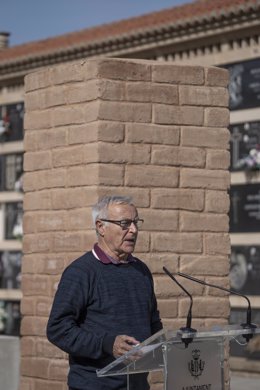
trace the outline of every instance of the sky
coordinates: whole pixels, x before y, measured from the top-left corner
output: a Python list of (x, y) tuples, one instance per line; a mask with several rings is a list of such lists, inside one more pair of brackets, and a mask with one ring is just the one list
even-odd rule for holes
[(40, 40), (95, 26), (149, 13), (191, 2), (193, 0), (0, 0), (0, 32), (8, 32), (11, 34), (9, 38), (9, 46), (17, 45), (37, 40)]

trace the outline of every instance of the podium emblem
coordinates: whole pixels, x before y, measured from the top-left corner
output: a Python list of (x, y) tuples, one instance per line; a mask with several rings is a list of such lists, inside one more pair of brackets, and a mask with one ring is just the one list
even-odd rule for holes
[(192, 350), (192, 359), (188, 364), (189, 371), (194, 378), (198, 379), (201, 375), (203, 372), (205, 364), (205, 363), (206, 362), (201, 359), (200, 358), (201, 351), (199, 349), (196, 349)]

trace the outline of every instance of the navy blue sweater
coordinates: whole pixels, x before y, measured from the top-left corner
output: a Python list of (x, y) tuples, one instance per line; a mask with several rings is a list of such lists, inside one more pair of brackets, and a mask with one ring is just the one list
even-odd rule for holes
[[(126, 335), (134, 337), (141, 342), (162, 328), (155, 298), (151, 273), (145, 264), (138, 259), (127, 264), (105, 264), (96, 259), (92, 252), (88, 252), (67, 267), (62, 276), (56, 293), (47, 328), (47, 338), (54, 344), (69, 354), (70, 371), (68, 378), (68, 383), (71, 388), (83, 390), (117, 390), (126, 389), (126, 377), (122, 376), (97, 378), (96, 369), (101, 369), (114, 360), (112, 353), (114, 341), (117, 335)], [(146, 379), (146, 375), (131, 375), (131, 381), (135, 381), (134, 390), (144, 390), (149, 389)]]

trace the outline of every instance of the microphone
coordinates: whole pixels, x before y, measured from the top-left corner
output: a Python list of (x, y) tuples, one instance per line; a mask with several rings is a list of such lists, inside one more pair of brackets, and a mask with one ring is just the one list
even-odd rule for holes
[[(241, 294), (237, 292), (217, 285), (210, 283), (208, 283), (202, 280), (196, 278), (187, 274), (181, 272), (177, 272), (178, 275), (185, 278), (190, 280), (201, 284), (204, 285), (222, 290), (230, 293), (235, 295), (243, 297), (246, 300), (248, 304), (247, 313), (246, 323), (243, 323), (239, 325), (244, 329), (248, 329), (252, 330), (258, 327), (257, 326), (257, 325), (251, 323), (251, 317), (252, 313), (251, 304), (249, 298), (245, 295)], [(247, 343), (253, 336), (253, 333), (249, 333), (251, 334), (241, 335), (246, 339)]]
[[(191, 328), (192, 318), (192, 313), (193, 299), (191, 295), (177, 280), (173, 275), (167, 268), (163, 266), (163, 269), (166, 274), (186, 293), (189, 296), (190, 300), (190, 305), (186, 321), (186, 327), (181, 327), (180, 330), (184, 333), (195, 333), (198, 331), (195, 329)], [(193, 337), (190, 337), (186, 338), (182, 337), (182, 341), (184, 342), (185, 346), (185, 348), (187, 348), (189, 344), (193, 341)]]

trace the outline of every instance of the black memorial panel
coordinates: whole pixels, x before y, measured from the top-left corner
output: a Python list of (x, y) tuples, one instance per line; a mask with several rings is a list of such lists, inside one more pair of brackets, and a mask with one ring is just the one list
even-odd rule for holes
[[(246, 168), (250, 169), (254, 167), (249, 166), (250, 161), (248, 161), (248, 164), (242, 164), (242, 160), (246, 159), (250, 154), (251, 151), (260, 147), (260, 120), (255, 122), (240, 123), (238, 124), (230, 125), (231, 141), (231, 145), (230, 149), (231, 155), (231, 171), (240, 171)], [(260, 149), (259, 154), (260, 156)]]
[(0, 289), (21, 289), (21, 260), (22, 256), (21, 252), (11, 251), (4, 251), (0, 253)]
[(258, 182), (257, 184), (233, 185), (230, 190), (230, 232), (235, 233), (260, 232), (260, 185)]
[(14, 239), (21, 238), (23, 233), (22, 224), (23, 209), (22, 202), (11, 202), (5, 204), (5, 239)]
[(16, 104), (11, 104), (0, 106), (0, 142), (17, 141), (23, 139), (23, 127), (24, 107), (24, 103), (18, 103)]
[(20, 324), (21, 320), (20, 307), (20, 302), (16, 301), (0, 301), (0, 334), (16, 336), (19, 336), (20, 332)]
[(23, 163), (23, 154), (19, 153), (14, 154), (0, 155), (0, 191), (22, 191), (22, 185)]
[(251, 108), (258, 107), (260, 106), (260, 59), (253, 59), (255, 60), (244, 61), (239, 63), (229, 64), (223, 67), (229, 70), (230, 76), (229, 88), (230, 100), (230, 110), (235, 110)]
[(260, 295), (260, 246), (255, 246), (233, 246), (231, 251), (230, 268), (230, 288), (235, 291), (242, 294), (247, 295)]

